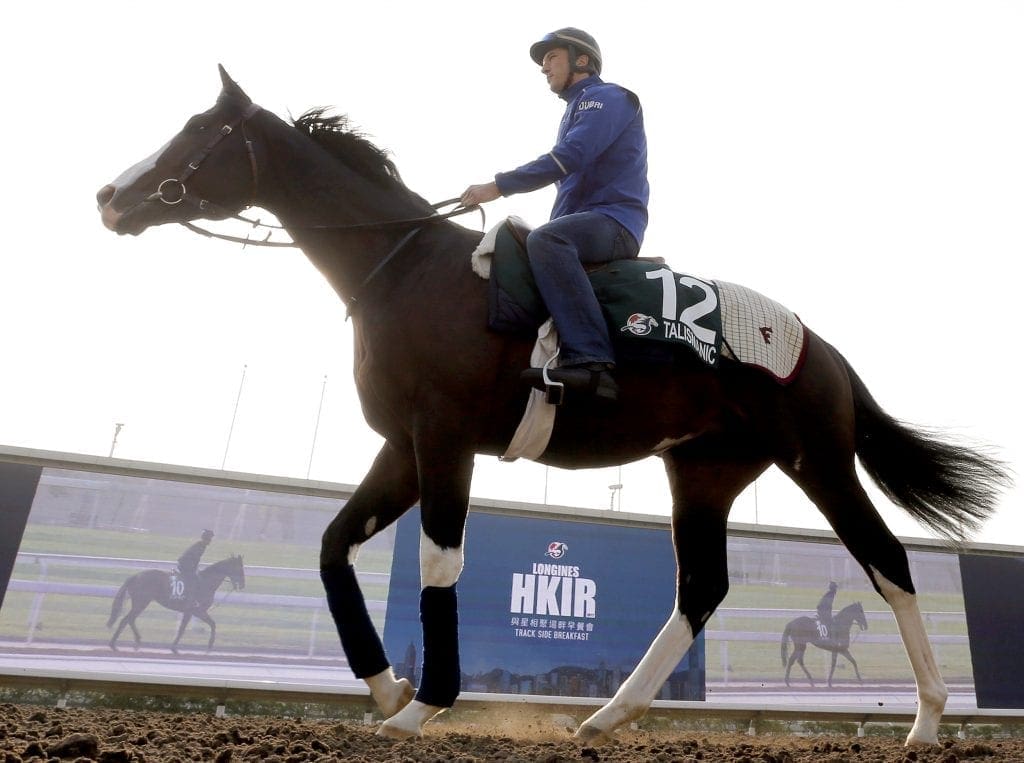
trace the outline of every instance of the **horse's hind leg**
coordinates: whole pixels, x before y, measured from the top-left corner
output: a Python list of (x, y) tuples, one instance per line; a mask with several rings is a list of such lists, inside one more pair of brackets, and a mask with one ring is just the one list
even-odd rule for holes
[(139, 607), (133, 597), (131, 607), (129, 611), (121, 620), (115, 630), (109, 643), (111, 648), (116, 651), (116, 642), (125, 627), (130, 627), (134, 638), (134, 647), (137, 651), (141, 645), (141, 635), (138, 629), (135, 620), (148, 604), (148, 600)]
[(384, 444), (369, 472), (352, 496), (327, 528), (323, 536), (320, 558), (320, 571), (329, 607), (351, 670), (369, 686), (373, 699), (386, 717), (393, 715), (412, 699), (414, 689), (407, 679), (396, 679), (371, 618), (357, 580), (354, 564), (360, 545), (392, 523), (416, 501), (418, 494), (415, 458), (411, 449), (389, 441)]
[(216, 631), (216, 624), (212, 617), (211, 618), (207, 612), (197, 610), (193, 612), (195, 617), (205, 623), (210, 630), (208, 639), (207, 652), (211, 651), (215, 641)]
[(677, 666), (699, 632), (728, 591), (726, 532), (727, 515), (734, 499), (765, 467), (765, 462), (736, 463), (726, 458), (686, 462), (680, 453), (671, 451), (663, 455), (673, 497), (672, 534), (678, 568), (676, 601), (674, 611), (633, 672), (621, 686), (611, 701), (582, 724), (575, 735), (583, 742), (606, 743), (616, 728), (645, 714), (658, 692)]
[(115, 629), (109, 642), (109, 645), (112, 650), (117, 651), (116, 643), (121, 633), (128, 624), (129, 622), (130, 613), (123, 616)]
[(851, 454), (842, 461), (839, 456), (829, 466), (821, 466), (830, 449), (819, 447), (806, 450), (810, 455), (798, 466), (780, 464), (780, 468), (796, 481), (823, 513), (840, 539), (865, 570), (874, 587), (892, 608), (915, 678), (918, 697), (918, 709), (915, 721), (905, 744), (936, 744), (938, 728), (948, 693), (937, 666), (918, 605), (904, 548), (888, 529), (870, 501), (856, 477)]
[(815, 683), (813, 678), (806, 666), (804, 660), (806, 652), (807, 643), (802, 643), (795, 646), (793, 655), (791, 656), (787, 667), (786, 676), (787, 687), (789, 684), (789, 678), (790, 670), (794, 662), (799, 664), (802, 670), (806, 676), (811, 686), (814, 687)]

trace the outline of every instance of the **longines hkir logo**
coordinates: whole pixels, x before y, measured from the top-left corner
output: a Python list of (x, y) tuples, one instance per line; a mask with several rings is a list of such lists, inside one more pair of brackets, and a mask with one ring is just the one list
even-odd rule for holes
[(545, 554), (547, 556), (554, 559), (560, 559), (566, 554), (568, 547), (566, 543), (558, 541), (552, 541), (549, 545)]

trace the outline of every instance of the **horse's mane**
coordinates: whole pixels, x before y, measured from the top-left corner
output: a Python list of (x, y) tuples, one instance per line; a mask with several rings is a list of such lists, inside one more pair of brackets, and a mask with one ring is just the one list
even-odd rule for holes
[(332, 155), (362, 175), (384, 185), (394, 185), (407, 190), (396, 167), (388, 157), (388, 152), (374, 145), (353, 127), (346, 115), (328, 114), (326, 107), (316, 107), (308, 110), (292, 122), (295, 128), (313, 140)]

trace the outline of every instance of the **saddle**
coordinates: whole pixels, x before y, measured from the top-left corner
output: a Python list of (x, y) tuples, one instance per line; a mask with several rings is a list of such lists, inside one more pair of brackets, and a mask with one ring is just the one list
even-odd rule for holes
[[(584, 266), (608, 325), (619, 363), (674, 363), (682, 352), (715, 369), (723, 356), (767, 371), (782, 385), (792, 380), (801, 366), (806, 345), (806, 333), (800, 320), (784, 307), (748, 288), (722, 281), (707, 280), (669, 270), (662, 258), (643, 257)], [(549, 314), (536, 287), (526, 254), (525, 241), (531, 229), (519, 218), (511, 217), (489, 230), (473, 255), (473, 271), (490, 282), (488, 327), (498, 332), (534, 336)]]

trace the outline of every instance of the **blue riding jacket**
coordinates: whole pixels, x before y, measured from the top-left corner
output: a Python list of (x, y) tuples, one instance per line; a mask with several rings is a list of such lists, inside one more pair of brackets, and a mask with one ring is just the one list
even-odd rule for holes
[(568, 88), (560, 94), (567, 106), (559, 127), (557, 142), (551, 152), (510, 172), (498, 173), (494, 179), (502, 196), (536, 190), (553, 182), (557, 183), (557, 192), (550, 219), (576, 213), (591, 211), (602, 213), (616, 220), (633, 235), (638, 244), (642, 243), (648, 220), (649, 185), (647, 179), (647, 147), (642, 110), (635, 95), (620, 86), (605, 82), (594, 74)]

